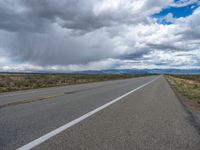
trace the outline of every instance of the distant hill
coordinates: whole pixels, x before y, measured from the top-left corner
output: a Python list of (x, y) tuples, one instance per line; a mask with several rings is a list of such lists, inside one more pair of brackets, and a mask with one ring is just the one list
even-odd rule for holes
[(84, 71), (66, 72), (51, 72), (47, 71), (33, 72), (0, 72), (0, 74), (200, 74), (200, 69), (109, 69), (107, 70), (90, 70)]
[(181, 69), (112, 69), (108, 70), (95, 70), (81, 71), (76, 73), (91, 74), (200, 74), (200, 69), (189, 69), (191, 70), (183, 69), (185, 70)]

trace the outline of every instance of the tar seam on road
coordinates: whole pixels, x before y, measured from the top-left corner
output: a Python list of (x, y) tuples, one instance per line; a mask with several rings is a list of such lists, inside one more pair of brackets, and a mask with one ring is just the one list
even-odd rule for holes
[(46, 100), (52, 98), (63, 96), (66, 94), (64, 93), (57, 93), (59, 94), (50, 95), (38, 98), (34, 99), (25, 100), (19, 101), (8, 103), (1, 105), (0, 104), (0, 109), (11, 106), (16, 106), (17, 105), (30, 103), (35, 102)]
[(100, 88), (105, 86), (104, 84), (103, 86), (99, 86), (94, 88), (89, 88), (82, 90), (69, 91), (67, 92), (61, 93), (57, 93), (53, 95), (49, 95), (41, 97), (40, 97), (33, 99), (24, 100), (13, 102), (8, 103), (0, 105), (0, 109), (11, 106), (14, 106), (24, 104), (35, 102), (46, 100), (48, 99), (62, 96), (76, 93), (86, 91), (88, 90)]
[(158, 79), (160, 76), (156, 78), (138, 87), (123, 95), (97, 108), (89, 112), (74, 120), (54, 130), (40, 137), (41, 138), (36, 139), (33, 141), (17, 149), (18, 150), (28, 150), (33, 148), (46, 141), (56, 135), (62, 132), (67, 129), (91, 116), (107, 107), (118, 101), (134, 92), (148, 85)]

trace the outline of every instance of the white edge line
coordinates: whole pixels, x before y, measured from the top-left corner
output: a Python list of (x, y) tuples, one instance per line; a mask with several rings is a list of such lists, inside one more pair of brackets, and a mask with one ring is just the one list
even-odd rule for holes
[(91, 111), (76, 119), (56, 129), (44, 135), (37, 139), (36, 139), (33, 141), (17, 149), (18, 150), (27, 150), (31, 149), (40, 144), (44, 142), (54, 136), (58, 134), (72, 126), (80, 122), (96, 113), (109, 106), (125, 97), (138, 90), (146, 86), (159, 78), (159, 77), (156, 78), (138, 87), (123, 95), (103, 105), (94, 110)]

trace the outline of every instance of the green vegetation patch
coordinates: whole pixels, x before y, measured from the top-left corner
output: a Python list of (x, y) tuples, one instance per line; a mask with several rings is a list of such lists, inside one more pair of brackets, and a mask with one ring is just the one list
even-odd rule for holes
[(0, 92), (8, 92), (12, 91), (23, 90), (39, 88), (50, 87), (59, 86), (63, 86), (75, 84), (87, 83), (101, 81), (113, 80), (120, 79), (132, 78), (134, 77), (145, 76), (143, 75), (131, 75), (111, 74), (95, 74), (91, 75), (83, 74), (1, 74), (0, 77)]
[(172, 76), (167, 76), (167, 78), (170, 83), (178, 92), (186, 97), (190, 100), (197, 102), (199, 105), (200, 103), (200, 75), (174, 75)]

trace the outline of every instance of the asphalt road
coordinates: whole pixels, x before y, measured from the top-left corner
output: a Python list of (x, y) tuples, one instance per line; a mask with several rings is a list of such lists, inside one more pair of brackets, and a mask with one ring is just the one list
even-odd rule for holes
[(179, 101), (167, 82), (163, 77), (153, 76), (131, 79), (110, 81), (86, 84), (70, 86), (26, 91), (0, 95), (0, 149), (14, 149), (19, 148), (64, 125), (82, 116), (87, 113), (97, 109), (111, 102), (115, 99), (131, 91), (133, 92), (123, 97), (118, 101), (76, 124), (49, 139), (43, 143), (36, 146), (32, 149), (74, 149), (94, 150), (139, 149), (159, 149), (174, 150), (178, 149), (183, 150), (200, 150), (200, 137), (196, 122)]

